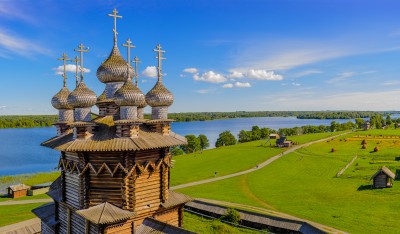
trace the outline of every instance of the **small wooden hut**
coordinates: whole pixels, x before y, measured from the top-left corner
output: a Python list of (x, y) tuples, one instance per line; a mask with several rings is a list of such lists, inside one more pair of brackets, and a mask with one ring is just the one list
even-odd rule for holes
[(369, 130), (371, 126), (370, 125), (370, 121), (365, 121), (364, 126), (364, 130)]
[(273, 133), (269, 135), (269, 138), (272, 139), (279, 139), (280, 138), (279, 134), (275, 133)]
[(392, 187), (392, 180), (396, 179), (395, 178), (395, 174), (386, 167), (384, 166), (376, 172), (371, 178), (372, 181), (373, 179), (373, 187), (376, 188), (385, 188)]
[(24, 184), (19, 184), (17, 185), (12, 185), (7, 188), (8, 192), (8, 196), (12, 198), (17, 198), (27, 196), (27, 193), (30, 188), (31, 187)]
[(287, 140), (287, 138), (286, 137), (282, 137), (276, 140), (276, 146), (280, 148), (285, 147), (290, 147), (292, 146), (292, 142), (291, 140)]

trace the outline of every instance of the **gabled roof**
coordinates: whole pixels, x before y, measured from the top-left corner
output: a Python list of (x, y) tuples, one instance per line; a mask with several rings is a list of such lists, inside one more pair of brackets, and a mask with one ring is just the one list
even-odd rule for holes
[(24, 184), (20, 184), (16, 185), (12, 185), (8, 187), (14, 192), (22, 190), (27, 190), (31, 188), (31, 187)]
[(371, 178), (371, 179), (375, 178), (378, 175), (382, 173), (386, 174), (388, 176), (393, 179), (395, 179), (396, 176), (391, 170), (384, 166), (382, 166), (382, 168), (377, 171)]
[(194, 199), (186, 195), (172, 191), (170, 189), (168, 199), (163, 203), (161, 203), (161, 207), (162, 206), (165, 208), (169, 208), (178, 205), (186, 203), (193, 200)]
[(118, 137), (116, 134), (116, 129), (112, 115), (98, 118), (94, 121), (98, 126), (93, 136), (86, 139), (74, 139), (72, 131), (66, 134), (52, 138), (42, 143), (41, 145), (57, 150), (71, 152), (82, 151), (80, 152), (103, 151), (135, 151), (160, 148), (170, 147), (187, 144), (186, 138), (177, 134), (172, 132), (168, 135), (164, 135), (160, 133), (151, 131), (149, 127), (145, 124), (140, 125), (140, 130), (139, 137), (135, 138), (123, 137)]
[(138, 228), (135, 232), (135, 233), (142, 234), (193, 234), (196, 232), (192, 232), (179, 227), (174, 226), (154, 219), (152, 218), (146, 218), (143, 222)]
[(136, 213), (130, 211), (124, 210), (107, 202), (91, 207), (87, 209), (76, 211), (76, 213), (95, 224), (109, 224), (119, 222), (130, 218), (134, 216), (135, 214)]
[(47, 225), (51, 227), (57, 224), (59, 222), (55, 220), (55, 203), (53, 202), (51, 203), (45, 204), (34, 209), (32, 211), (36, 216), (40, 218), (42, 222), (46, 223)]

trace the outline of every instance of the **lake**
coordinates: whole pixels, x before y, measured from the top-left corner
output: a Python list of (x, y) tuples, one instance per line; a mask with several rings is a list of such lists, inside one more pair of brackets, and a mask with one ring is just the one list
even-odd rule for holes
[[(57, 167), (60, 152), (40, 146), (40, 143), (56, 135), (56, 129), (53, 127), (46, 127), (43, 128), (7, 129), (0, 129), (0, 176), (17, 174), (41, 172), (45, 172), (53, 170)], [(235, 136), (242, 130), (251, 130), (252, 126), (257, 125), (261, 128), (266, 127), (277, 130), (280, 128), (290, 128), (298, 126), (311, 125), (330, 125), (332, 120), (302, 119), (298, 119), (294, 117), (261, 117), (257, 118), (243, 118), (220, 120), (204, 121), (182, 122), (172, 123), (172, 131), (184, 136), (190, 134), (198, 135), (203, 134), (207, 136), (210, 142), (210, 146), (214, 147), (216, 141), (220, 133), (226, 130), (230, 130)], [(334, 120), (341, 123), (349, 121), (350, 120)]]

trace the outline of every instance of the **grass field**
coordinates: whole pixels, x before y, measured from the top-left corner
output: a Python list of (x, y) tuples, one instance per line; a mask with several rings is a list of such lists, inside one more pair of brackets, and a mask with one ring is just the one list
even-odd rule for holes
[(39, 206), (45, 204), (43, 203), (33, 203), (35, 204), (14, 205), (0, 206), (0, 227), (16, 223), (36, 217), (31, 211), (33, 209), (39, 207)]
[[(371, 189), (369, 179), (381, 165), (386, 165), (394, 171), (400, 168), (400, 164), (397, 157), (400, 157), (400, 139), (386, 137), (396, 134), (400, 135), (400, 131), (377, 130), (353, 133), (328, 142), (324, 142), (312, 145), (285, 156), (262, 169), (246, 175), (212, 183), (178, 190), (192, 196), (228, 201), (273, 209), (325, 224), (353, 233), (400, 233), (400, 223), (398, 219), (400, 208), (400, 181), (394, 181), (393, 188), (383, 189)], [(336, 174), (357, 154), (357, 160), (337, 179)], [(369, 136), (367, 149), (361, 149), (362, 136)], [(381, 148), (377, 153), (372, 150), (377, 144)], [(336, 149), (335, 153), (330, 152), (332, 148)]]
[(184, 228), (191, 231), (199, 233), (220, 234), (226, 234), (249, 233), (260, 233), (260, 232), (242, 228), (239, 228), (223, 223), (217, 219), (212, 220), (212, 219), (203, 218), (199, 216), (186, 212), (184, 214)]
[[(233, 146), (217, 148), (203, 151), (202, 153), (198, 153), (176, 156), (172, 159), (175, 160), (174, 168), (171, 171), (171, 186), (212, 178), (213, 178), (216, 171), (218, 176), (222, 176), (249, 169), (254, 167), (258, 164), (286, 150), (288, 148), (282, 148), (270, 147), (275, 145), (275, 140), (272, 140), (265, 145), (264, 146), (265, 140), (251, 142), (238, 144)], [(343, 133), (341, 132), (336, 132), (334, 133), (323, 133), (311, 134), (289, 137), (289, 139), (300, 144)]]

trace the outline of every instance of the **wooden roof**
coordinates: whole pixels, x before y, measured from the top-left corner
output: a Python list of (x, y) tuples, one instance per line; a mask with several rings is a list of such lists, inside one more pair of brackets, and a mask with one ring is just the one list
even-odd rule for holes
[(388, 176), (393, 179), (395, 179), (396, 176), (391, 170), (384, 166), (382, 166), (382, 168), (377, 171), (371, 178), (371, 179), (375, 178), (378, 175), (382, 173), (386, 174)]
[[(283, 218), (251, 212), (237, 209), (241, 219), (250, 222), (259, 223), (278, 228), (305, 233), (326, 233), (322, 231), (305, 222)], [(226, 214), (227, 207), (196, 200), (186, 204), (186, 207), (191, 208), (202, 210), (216, 214), (221, 216)], [(311, 230), (313, 231), (303, 232), (303, 230)]]
[(146, 218), (143, 222), (138, 228), (135, 232), (135, 233), (142, 234), (193, 234), (196, 232), (192, 232), (179, 227), (174, 226), (151, 218)]
[(46, 223), (47, 225), (51, 227), (57, 224), (59, 222), (55, 220), (55, 203), (53, 202), (51, 203), (45, 204), (34, 209), (32, 211), (36, 216), (40, 218), (42, 222)]
[(135, 151), (169, 147), (187, 144), (186, 138), (177, 134), (172, 132), (168, 135), (163, 135), (163, 134), (151, 131), (149, 127), (147, 127), (145, 123), (140, 126), (140, 130), (139, 137), (135, 138), (123, 137), (116, 137), (116, 129), (112, 115), (104, 117), (96, 118), (95, 122), (98, 126), (93, 136), (86, 139), (74, 139), (72, 131), (71, 131), (64, 135), (52, 138), (42, 143), (41, 145), (57, 150), (71, 152), (75, 152), (79, 151), (83, 152), (104, 151)]
[(24, 184), (19, 184), (15, 185), (12, 185), (8, 187), (14, 192), (22, 190), (27, 190), (31, 188), (31, 187)]
[(95, 224), (109, 224), (119, 222), (130, 218), (134, 216), (135, 214), (136, 213), (130, 211), (124, 210), (107, 202), (91, 207), (87, 209), (76, 211), (76, 213)]
[(163, 203), (160, 205), (163, 206), (165, 208), (169, 208), (174, 206), (186, 203), (193, 200), (194, 199), (186, 195), (172, 191), (170, 189), (168, 199)]

